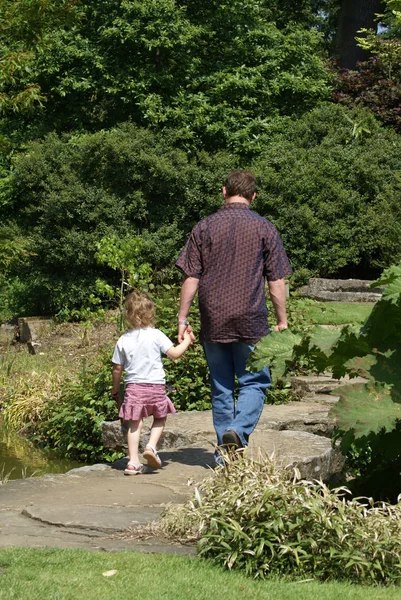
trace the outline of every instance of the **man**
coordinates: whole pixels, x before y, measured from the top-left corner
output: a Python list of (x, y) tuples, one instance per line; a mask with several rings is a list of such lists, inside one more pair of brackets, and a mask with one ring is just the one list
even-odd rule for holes
[[(257, 374), (246, 371), (246, 362), (256, 342), (269, 333), (264, 280), (268, 281), (269, 291), (277, 318), (277, 324), (273, 330), (287, 329), (286, 303), (284, 277), (292, 272), (278, 232), (270, 222), (249, 209), (256, 196), (256, 179), (249, 171), (237, 170), (228, 175), (222, 191), (226, 203), (219, 211), (202, 220), (194, 227), (188, 240), (176, 263), (185, 276), (182, 286), (178, 319), (178, 342), (182, 340), (185, 329), (192, 330), (187, 320), (189, 310), (196, 293), (198, 293), (201, 323), (200, 340), (203, 346), (210, 372), (211, 383), (213, 422), (217, 437), (217, 444), (237, 449), (247, 446), (250, 435), (257, 425), (264, 405), (265, 393), (271, 382), (268, 366)], [(234, 404), (235, 375), (238, 381), (238, 400)]]

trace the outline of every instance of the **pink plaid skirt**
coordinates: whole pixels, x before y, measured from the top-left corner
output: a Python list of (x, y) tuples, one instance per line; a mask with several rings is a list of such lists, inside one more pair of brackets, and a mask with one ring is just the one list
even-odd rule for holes
[(166, 394), (165, 388), (165, 384), (139, 383), (131, 383), (126, 386), (124, 401), (119, 410), (119, 417), (127, 421), (131, 420), (136, 421), (142, 418), (152, 416), (155, 418), (165, 418), (169, 413), (174, 414), (176, 410), (173, 404)]

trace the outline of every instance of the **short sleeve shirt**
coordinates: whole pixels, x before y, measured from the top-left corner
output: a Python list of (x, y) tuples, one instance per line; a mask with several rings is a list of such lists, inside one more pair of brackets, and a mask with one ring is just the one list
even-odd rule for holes
[(172, 341), (162, 332), (155, 328), (148, 327), (140, 329), (130, 329), (120, 337), (116, 344), (112, 359), (112, 363), (122, 365), (125, 371), (125, 383), (154, 383), (161, 384), (165, 383), (165, 374), (162, 363), (161, 354), (167, 352), (173, 345)]
[(252, 344), (269, 333), (264, 280), (272, 281), (284, 278), (292, 272), (282, 241), (274, 225), (269, 221), (253, 212), (246, 203), (236, 202), (224, 205), (220, 210), (199, 222), (193, 229), (187, 242), (176, 263), (186, 276), (199, 278), (198, 296), (201, 319), (200, 341), (209, 342), (231, 342), (240, 341)]

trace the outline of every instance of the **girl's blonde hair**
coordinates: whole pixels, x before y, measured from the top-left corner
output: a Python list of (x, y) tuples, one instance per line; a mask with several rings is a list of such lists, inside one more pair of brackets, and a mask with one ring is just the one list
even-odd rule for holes
[(124, 320), (129, 327), (134, 329), (143, 328), (154, 325), (155, 319), (155, 307), (153, 302), (146, 294), (136, 291), (134, 291), (126, 297), (125, 301)]

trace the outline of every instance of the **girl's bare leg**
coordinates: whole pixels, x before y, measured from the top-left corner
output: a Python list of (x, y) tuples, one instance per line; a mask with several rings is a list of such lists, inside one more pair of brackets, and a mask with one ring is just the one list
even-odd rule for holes
[(130, 420), (128, 423), (129, 424), (127, 437), (128, 445), (129, 458), (129, 462), (136, 465), (140, 463), (138, 451), (139, 451), (139, 445), (140, 435), (142, 428), (143, 423), (143, 419), (139, 419), (141, 420), (135, 421)]
[(152, 446), (156, 449), (161, 436), (165, 426), (166, 420), (166, 418), (160, 418), (158, 419), (154, 418), (153, 424), (150, 432), (149, 443)]

